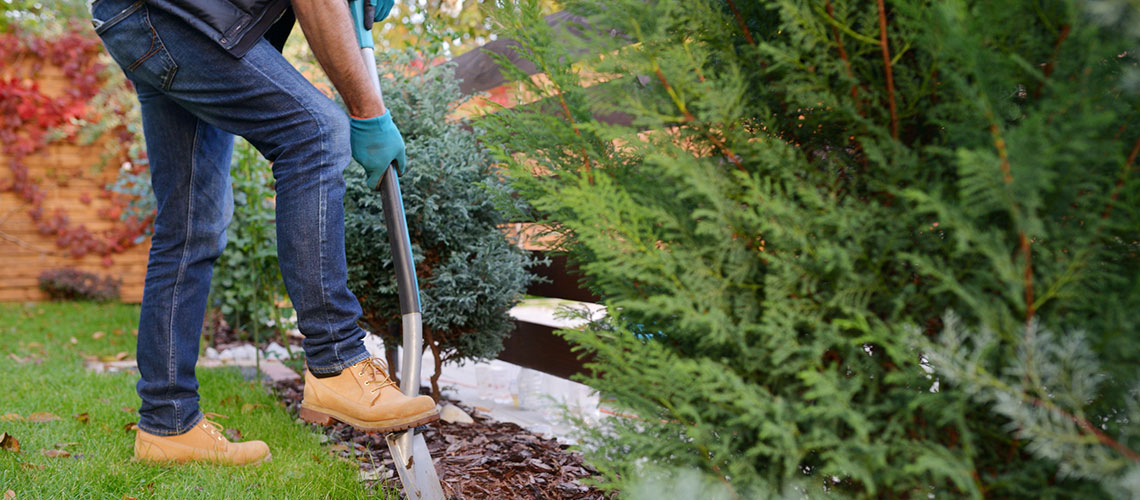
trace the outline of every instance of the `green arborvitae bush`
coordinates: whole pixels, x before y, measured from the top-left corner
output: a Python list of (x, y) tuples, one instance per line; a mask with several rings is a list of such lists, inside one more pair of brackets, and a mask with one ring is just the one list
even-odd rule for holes
[(242, 336), (260, 342), (263, 338), (260, 333), (267, 328), (271, 332), (280, 329), (283, 341), (286, 346), (279, 304), (287, 300), (288, 296), (283, 283), (277, 257), (274, 194), (272, 171), (269, 163), (249, 142), (239, 138), (236, 142), (230, 170), (233, 187), (234, 207), (233, 218), (227, 230), (226, 248), (213, 267), (210, 304), (218, 308), (230, 326)]
[(507, 165), (514, 185), (562, 240), (608, 308), (608, 319), (566, 336), (595, 359), (589, 383), (612, 397), (621, 412), (638, 416), (586, 431), (584, 447), (609, 487), (652, 498), (661, 486), (683, 492), (678, 468), (701, 472), (712, 497), (905, 498), (1134, 498), (1140, 496), (1140, 428), (1136, 406), (1140, 353), (1140, 187), (1136, 41), (1136, 4), (1125, 1), (803, 0), (569, 0), (566, 8), (590, 20), (579, 42), (545, 24), (536, 1), (499, 1), (495, 5), (499, 36), (514, 39), (547, 78), (529, 79), (507, 63), (509, 72), (543, 100), (492, 114), (479, 123), (494, 154)]
[[(409, 54), (399, 54), (381, 62), (381, 67), (394, 68), (395, 77), (384, 81), (385, 101), (405, 138), (410, 169), (400, 180), (422, 301), (425, 347), (433, 353), (436, 367), (432, 380), (432, 394), (439, 398), (438, 377), (442, 362), (492, 358), (502, 350), (502, 341), (514, 327), (507, 313), (518, 302), (533, 276), (527, 269), (536, 261), (506, 238), (500, 227), (506, 222), (495, 200), (509, 199), (507, 185), (495, 174), (485, 150), (471, 131), (446, 116), (460, 100), (458, 87), (447, 65), (412, 71)], [(349, 269), (349, 285), (363, 305), (365, 327), (384, 337), (387, 347), (399, 346), (402, 339), (388, 334), (389, 324), (398, 324), (400, 316), (398, 294), (380, 193), (365, 185), (363, 168), (354, 162), (346, 171), (346, 251)]]

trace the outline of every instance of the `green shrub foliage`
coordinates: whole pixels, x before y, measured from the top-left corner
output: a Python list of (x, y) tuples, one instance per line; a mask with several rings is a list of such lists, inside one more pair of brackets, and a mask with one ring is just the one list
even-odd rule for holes
[(589, 20), (578, 38), (548, 26), (534, 0), (496, 4), (499, 36), (513, 38), (547, 78), (533, 81), (514, 68), (508, 70), (542, 100), (484, 118), (485, 141), (509, 168), (514, 186), (554, 230), (608, 306), (608, 319), (566, 336), (594, 358), (591, 384), (612, 396), (622, 412), (637, 415), (586, 435), (585, 448), (609, 486), (631, 492), (656, 490), (636, 483), (666, 470), (698, 470), (737, 499), (776, 496), (883, 498), (1132, 498), (1140, 496), (1137, 365), (1140, 354), (1140, 187), (1136, 41), (1134, 1), (809, 0), (570, 0), (565, 6)]
[[(398, 55), (392, 60), (380, 61), (382, 67), (397, 68), (393, 79), (384, 80), (385, 101), (405, 138), (410, 169), (400, 180), (422, 301), (425, 344), (434, 353), (436, 370), (432, 380), (433, 395), (439, 399), (438, 378), (441, 362), (492, 358), (502, 350), (502, 340), (514, 328), (507, 311), (516, 304), (533, 276), (527, 269), (535, 260), (508, 240), (499, 227), (506, 222), (495, 200), (509, 200), (506, 184), (492, 170), (489, 157), (472, 132), (446, 116), (461, 97), (449, 66), (437, 66), (415, 71), (409, 70), (410, 55)], [(400, 337), (388, 335), (388, 326), (400, 322), (398, 295), (380, 194), (365, 185), (363, 168), (354, 162), (346, 171), (346, 251), (349, 267), (349, 285), (363, 305), (365, 327), (383, 336), (388, 347), (400, 345)]]
[(272, 172), (268, 161), (248, 142), (239, 138), (236, 142), (230, 170), (233, 187), (234, 205), (233, 218), (227, 230), (226, 248), (214, 265), (210, 303), (219, 309), (229, 324), (242, 336), (260, 342), (263, 329), (275, 330), (281, 326), (281, 312), (278, 305), (287, 298), (277, 258), (274, 193)]

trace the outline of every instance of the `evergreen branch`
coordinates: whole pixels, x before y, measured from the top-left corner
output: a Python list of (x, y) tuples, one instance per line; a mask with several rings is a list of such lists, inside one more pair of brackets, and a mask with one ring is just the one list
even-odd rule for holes
[[(691, 122), (698, 121), (696, 117), (688, 111), (684, 103), (666, 79), (655, 59), (651, 59), (652, 67), (658, 79), (662, 84), (676, 106), (683, 114), (685, 122)], [(710, 132), (702, 130), (702, 134), (720, 150), (735, 165), (737, 169), (744, 173), (749, 173), (743, 166), (741, 160), (734, 154), (732, 150)]]
[[(855, 31), (851, 28), (841, 23), (832, 16), (820, 11), (818, 7), (815, 7), (816, 12), (822, 15), (825, 20), (835, 28), (840, 30), (857, 40), (873, 45), (880, 45), (879, 41), (866, 35), (863, 35)], [(830, 2), (828, 2), (828, 7), (830, 10)]]
[(738, 24), (742, 30), (748, 43), (754, 46), (756, 45), (755, 41), (746, 24), (738, 8), (733, 0), (727, 0), (730, 7)]
[(887, 35), (887, 23), (884, 0), (877, 0), (878, 7), (880, 30), (880, 44), (884, 61), (889, 107), (891, 119), (891, 134), (894, 139), (898, 140), (898, 119), (897, 108), (895, 98), (895, 93), (889, 46)]
[[(1032, 259), (1031, 246), (1023, 228), (1018, 228), (1018, 237), (1020, 252), (1025, 257), (1024, 278), (1026, 313), (1026, 324), (1029, 325), (1035, 314)], [(993, 119), (992, 113), (987, 113), (991, 120), (990, 130), (999, 158), (1004, 184), (1008, 187), (1013, 181), (1007, 146), (997, 124)], [(1012, 209), (1015, 220), (1020, 224), (1020, 211), (1015, 202), (1011, 202)], [(1027, 337), (1031, 335), (1032, 329), (1027, 329)]]
[(1064, 24), (1062, 27), (1054, 46), (1049, 62), (1045, 65), (1043, 70), (1044, 78), (1039, 81), (1034, 93), (1034, 97), (1039, 99), (1043, 90), (1045, 82), (1052, 74), (1056, 60), (1059, 54), (1061, 45), (1069, 35), (1071, 28), (1070, 24)]
[(861, 104), (858, 98), (858, 81), (855, 76), (842, 39), (839, 32), (838, 22), (834, 21), (834, 8), (830, 0), (826, 0), (825, 4), (826, 14), (825, 18), (832, 22), (832, 31), (837, 45), (837, 49), (841, 59), (843, 61), (846, 73), (853, 81), (851, 88), (851, 94), (860, 115), (864, 116)]
[(1140, 463), (1140, 455), (1105, 434), (1094, 425), (1087, 420), (1072, 414), (1052, 403), (1035, 397), (1031, 402), (1035, 406), (1043, 408), (1057, 413), (1065, 417), (1074, 423), (1083, 430), (1095, 436), (1098, 442), (1120, 453), (1133, 462)]
[(1127, 159), (1120, 177), (1115, 184), (1108, 203), (1102, 215), (1102, 219), (1107, 219), (1110, 215), (1116, 201), (1118, 200), (1121, 190), (1134, 167), (1138, 154), (1140, 154), (1140, 138), (1139, 136)]
[[(577, 137), (581, 138), (582, 136), (578, 126), (573, 118), (571, 113), (566, 103), (561, 89), (555, 86), (555, 90), (560, 104), (566, 117), (573, 129)], [(582, 149), (583, 158), (585, 163), (584, 168), (587, 175), (587, 180), (589, 184), (593, 184), (593, 177), (591, 169), (591, 164), (586, 146), (583, 144)]]

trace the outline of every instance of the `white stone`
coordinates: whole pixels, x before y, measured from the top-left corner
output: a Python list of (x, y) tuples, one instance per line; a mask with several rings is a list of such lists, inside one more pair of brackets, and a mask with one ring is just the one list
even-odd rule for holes
[(219, 352), (213, 347), (207, 347), (205, 354), (205, 358), (210, 359), (219, 359)]
[(384, 359), (385, 353), (383, 342), (380, 337), (372, 333), (368, 333), (363, 340), (364, 345), (370, 356)]
[(458, 407), (450, 403), (448, 403), (443, 405), (440, 411), (440, 418), (444, 421), (450, 423), (472, 424), (474, 421), (471, 416)]
[(267, 359), (274, 359), (285, 360), (289, 359), (289, 350), (274, 341), (264, 350), (264, 357)]
[(259, 351), (252, 345), (247, 344), (228, 349), (220, 354), (220, 359), (231, 359), (237, 361), (255, 360)]

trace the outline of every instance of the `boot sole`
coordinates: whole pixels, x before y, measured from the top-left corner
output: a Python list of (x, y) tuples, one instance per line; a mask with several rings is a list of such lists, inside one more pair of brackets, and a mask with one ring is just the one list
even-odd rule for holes
[(324, 426), (329, 426), (341, 422), (348, 424), (360, 431), (368, 433), (390, 433), (409, 429), (435, 421), (439, 419), (438, 409), (434, 408), (429, 411), (415, 415), (398, 419), (394, 419), (370, 422), (357, 419), (333, 410), (302, 404), (299, 415), (302, 420), (311, 423)]
[(174, 459), (155, 459), (133, 456), (130, 461), (148, 465), (161, 466), (173, 466), (186, 465), (192, 463), (196, 463), (236, 467), (251, 467), (259, 465), (273, 460), (271, 451), (265, 456), (255, 461), (242, 464), (229, 463), (207, 460), (196, 460), (186, 459), (182, 460)]

